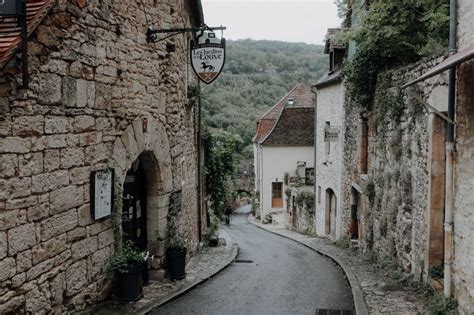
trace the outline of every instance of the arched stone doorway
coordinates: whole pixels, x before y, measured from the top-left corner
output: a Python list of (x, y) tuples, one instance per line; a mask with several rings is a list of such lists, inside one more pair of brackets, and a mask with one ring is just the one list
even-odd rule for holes
[(335, 238), (336, 234), (336, 221), (337, 203), (337, 199), (335, 194), (333, 190), (329, 188), (329, 189), (326, 190), (325, 207), (325, 232), (326, 234), (331, 236), (331, 237)]
[(123, 186), (122, 201), (122, 236), (123, 240), (130, 240), (138, 249), (145, 250), (148, 248), (148, 224), (152, 229), (154, 224), (148, 221), (148, 207), (152, 209), (156, 207), (156, 193), (161, 190), (161, 182), (158, 164), (154, 157), (153, 153), (149, 151), (145, 151), (133, 162), (131, 167), (127, 172)]
[[(121, 246), (123, 239), (135, 239), (137, 247), (148, 250), (157, 258), (153, 261), (158, 269), (164, 253), (164, 239), (166, 235), (166, 217), (168, 213), (169, 198), (173, 188), (170, 150), (169, 141), (163, 124), (150, 116), (144, 119), (136, 118), (114, 143), (108, 165), (115, 170), (114, 197), (114, 226), (116, 246)], [(130, 211), (135, 219), (131, 227), (124, 221), (124, 217), (130, 216)], [(140, 205), (138, 207), (136, 201), (140, 201)]]

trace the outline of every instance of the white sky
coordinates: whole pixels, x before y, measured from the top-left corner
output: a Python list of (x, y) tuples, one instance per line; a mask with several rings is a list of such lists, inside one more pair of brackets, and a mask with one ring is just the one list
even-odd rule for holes
[(249, 38), (286, 41), (291, 42), (303, 42), (313, 44), (323, 44), (324, 37), (328, 28), (340, 26), (340, 20), (337, 16), (337, 10), (334, 0), (262, 0), (258, 1), (246, 0), (202, 0), (205, 20), (207, 26), (217, 26), (224, 25), (227, 29), (224, 33), (224, 37), (232, 40)]

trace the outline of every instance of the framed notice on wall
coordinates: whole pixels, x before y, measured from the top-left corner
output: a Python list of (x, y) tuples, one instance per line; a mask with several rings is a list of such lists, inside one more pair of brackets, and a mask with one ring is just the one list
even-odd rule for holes
[(104, 170), (95, 171), (91, 173), (91, 209), (92, 217), (96, 220), (104, 218), (110, 216), (112, 212), (113, 200), (113, 185), (114, 173), (112, 169), (106, 169)]

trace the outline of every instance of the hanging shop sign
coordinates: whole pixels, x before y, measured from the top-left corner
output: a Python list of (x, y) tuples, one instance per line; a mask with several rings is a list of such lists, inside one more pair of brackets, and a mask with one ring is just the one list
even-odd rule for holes
[(91, 177), (91, 212), (94, 219), (97, 220), (110, 216), (112, 212), (113, 200), (113, 184), (114, 174), (112, 169), (106, 169), (104, 170), (96, 171), (92, 172)]
[(220, 74), (224, 66), (225, 60), (225, 38), (218, 39), (213, 31), (204, 30), (197, 34), (197, 42), (191, 40), (191, 62), (194, 71), (201, 81), (207, 84), (212, 83)]

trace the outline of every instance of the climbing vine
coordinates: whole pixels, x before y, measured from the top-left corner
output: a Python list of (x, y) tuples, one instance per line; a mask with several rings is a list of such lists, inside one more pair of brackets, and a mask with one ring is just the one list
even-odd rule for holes
[(313, 216), (314, 214), (315, 196), (313, 192), (310, 192), (302, 191), (297, 194), (296, 198), (296, 202), (298, 206), (298, 207), (303, 208), (308, 216)]
[(232, 134), (220, 130), (207, 133), (205, 138), (206, 146), (206, 150), (205, 167), (208, 198), (211, 210), (215, 216), (220, 217), (223, 215), (226, 204), (231, 201), (231, 188), (233, 184), (232, 179), (235, 173), (236, 155), (236, 147), (239, 143), (239, 139)]
[(376, 88), (379, 73), (393, 66), (414, 62), (425, 56), (438, 55), (446, 50), (449, 34), (449, 0), (427, 0), (423, 1), (403, 0), (379, 0), (371, 1), (369, 6), (364, 11), (364, 6), (354, 4), (360, 1), (347, 1), (341, 0), (337, 2), (340, 14), (356, 13), (360, 21), (359, 25), (352, 25), (351, 39), (357, 43), (356, 53), (346, 61), (344, 68), (345, 76), (348, 82), (347, 89), (350, 98), (359, 105), (366, 107), (372, 105)]

